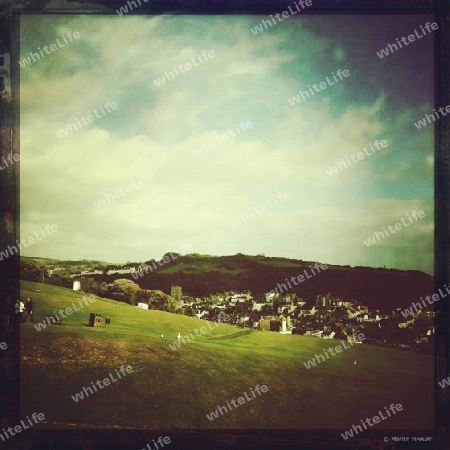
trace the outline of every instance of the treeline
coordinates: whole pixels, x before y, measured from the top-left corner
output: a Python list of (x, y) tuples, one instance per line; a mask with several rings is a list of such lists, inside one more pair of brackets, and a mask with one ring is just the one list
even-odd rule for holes
[[(183, 308), (180, 302), (174, 298), (158, 289), (153, 290), (143, 289), (139, 285), (128, 279), (120, 278), (108, 283), (96, 280), (92, 277), (81, 277), (81, 288), (83, 292), (97, 295), (101, 297), (108, 298), (133, 305), (140, 303), (146, 303), (151, 309), (155, 309), (182, 314), (192, 314), (191, 308)], [(28, 261), (21, 260), (20, 265), (21, 274), (20, 276), (22, 280), (31, 281), (55, 285), (72, 289), (74, 279), (56, 274), (48, 275), (46, 267), (34, 261), (26, 260)]]
[(184, 314), (187, 312), (181, 307), (181, 302), (169, 295), (158, 289), (153, 290), (143, 289), (136, 283), (126, 278), (119, 278), (110, 283), (96, 281), (93, 277), (83, 277), (81, 280), (81, 291), (94, 294), (101, 297), (108, 298), (136, 306), (140, 302), (148, 305), (150, 309), (156, 309), (176, 313)]
[(73, 280), (71, 278), (54, 273), (49, 277), (47, 269), (45, 265), (41, 263), (40, 264), (32, 260), (26, 260), (20, 259), (20, 278), (26, 281), (41, 282), (54, 285), (68, 288), (72, 288), (73, 284)]
[[(286, 284), (286, 279), (300, 275), (313, 264), (294, 260), (284, 260), (287, 264), (281, 264), (281, 258), (266, 258), (238, 255), (227, 257), (207, 257), (187, 255), (169, 263), (135, 280), (143, 289), (159, 289), (169, 293), (172, 285), (182, 286), (184, 293), (196, 297), (227, 291), (250, 291), (254, 294), (271, 291), (280, 283)], [(292, 287), (282, 293), (292, 292), (301, 297), (311, 305), (315, 303), (316, 295), (330, 292), (335, 296), (340, 296), (347, 300), (356, 300), (372, 309), (379, 309), (383, 311), (406, 307), (423, 296), (432, 294), (434, 290), (432, 277), (420, 271), (403, 271), (392, 269), (333, 266), (295, 286), (291, 281)]]

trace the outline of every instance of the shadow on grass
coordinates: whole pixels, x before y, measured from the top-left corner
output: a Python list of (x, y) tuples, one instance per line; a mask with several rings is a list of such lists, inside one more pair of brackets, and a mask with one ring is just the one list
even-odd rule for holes
[(243, 331), (239, 332), (224, 336), (215, 337), (211, 337), (210, 340), (224, 340), (237, 338), (242, 336), (247, 335), (253, 332), (253, 330), (245, 330), (247, 331)]

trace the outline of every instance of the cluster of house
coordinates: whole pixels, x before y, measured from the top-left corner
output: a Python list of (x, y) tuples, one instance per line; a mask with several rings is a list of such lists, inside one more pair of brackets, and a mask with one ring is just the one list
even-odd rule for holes
[(70, 267), (58, 265), (49, 266), (53, 268), (47, 270), (47, 274), (50, 276), (58, 274), (62, 276), (66, 276), (70, 278), (79, 278), (84, 276), (99, 275), (129, 274), (135, 273), (144, 268), (149, 266), (143, 263), (142, 264), (130, 263), (126, 263), (124, 264), (110, 265), (108, 269), (97, 269), (83, 270), (79, 268), (77, 269), (73, 267), (69, 266)]
[(82, 276), (95, 275), (101, 275), (126, 274), (135, 273), (137, 268), (133, 267), (122, 267), (124, 268), (116, 269), (110, 269), (106, 271), (96, 269), (91, 271), (87, 270), (83, 270), (78, 273), (72, 274), (69, 275), (70, 278), (74, 278)]
[(382, 345), (395, 346), (408, 349), (417, 349), (420, 345), (430, 343), (434, 332), (434, 310), (422, 310), (405, 320), (399, 308), (387, 313), (379, 310), (372, 310), (353, 299), (349, 301), (330, 293), (316, 296), (314, 305), (309, 304), (295, 294), (276, 295), (272, 293), (253, 294), (249, 292), (227, 292), (200, 298), (193, 298), (189, 296), (182, 296), (182, 306), (190, 310), (190, 314), (201, 319), (218, 320), (225, 314), (231, 316), (229, 323), (251, 327), (257, 330), (278, 332), (284, 334), (301, 334), (314, 336), (324, 339), (351, 339), (357, 333), (364, 333), (367, 342)]

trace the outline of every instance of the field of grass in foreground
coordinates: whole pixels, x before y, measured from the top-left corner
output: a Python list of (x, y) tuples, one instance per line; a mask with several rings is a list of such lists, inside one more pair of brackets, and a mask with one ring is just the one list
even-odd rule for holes
[[(169, 346), (180, 331), (184, 335), (207, 324), (204, 320), (152, 310), (148, 311), (106, 299), (98, 298), (94, 302), (64, 319), (62, 325), (52, 325), (38, 332), (30, 322), (21, 325), (21, 417), (43, 411), (47, 420), (40, 427), (124, 427), (159, 429), (213, 428), (222, 429), (348, 429), (367, 417), (371, 418), (386, 406), (401, 403), (404, 410), (373, 428), (424, 429), (433, 427), (433, 358), (428, 355), (366, 345), (355, 346), (310, 369), (302, 364), (340, 341), (326, 341), (313, 337), (244, 330), (223, 323), (192, 341), (173, 352)], [(84, 294), (59, 287), (21, 281), (21, 298), (32, 297), (35, 304), (35, 322), (43, 320), (45, 315), (77, 303)], [(102, 380), (112, 374), (117, 379), (115, 370), (128, 365), (134, 369), (132, 373), (77, 402), (70, 397), (97, 380)], [(268, 391), (212, 421), (205, 417), (221, 405), (248, 394), (258, 385), (267, 385)], [(87, 327), (90, 312), (111, 316), (111, 324), (100, 328)]]

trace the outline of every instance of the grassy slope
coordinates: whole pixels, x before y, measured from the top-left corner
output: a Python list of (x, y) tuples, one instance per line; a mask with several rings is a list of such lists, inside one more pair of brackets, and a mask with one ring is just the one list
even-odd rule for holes
[[(173, 352), (169, 346), (179, 331), (183, 334), (206, 325), (205, 321), (158, 311), (146, 311), (105, 299), (100, 299), (66, 318), (61, 326), (55, 325), (39, 332), (29, 323), (21, 325), (21, 378), (22, 416), (42, 411), (48, 419), (47, 427), (74, 425), (136, 427), (173, 429), (178, 428), (348, 428), (392, 403), (401, 403), (405, 409), (394, 417), (381, 422), (379, 428), (432, 428), (433, 394), (433, 362), (431, 356), (365, 345), (356, 346), (308, 370), (303, 363), (337, 342), (302, 336), (287, 336), (269, 332), (245, 332), (233, 326), (221, 325)], [(77, 303), (82, 295), (68, 289), (22, 281), (21, 297), (32, 296), (36, 304), (36, 320), (43, 320), (43, 315)], [(269, 391), (211, 422), (205, 416), (217, 407), (250, 391), (258, 384), (266, 384)], [(103, 379), (123, 365), (131, 365), (134, 372), (76, 403), (70, 397), (98, 379)], [(86, 327), (90, 311), (111, 316), (111, 324), (104, 328)], [(40, 289), (39, 294), (31, 289)]]

